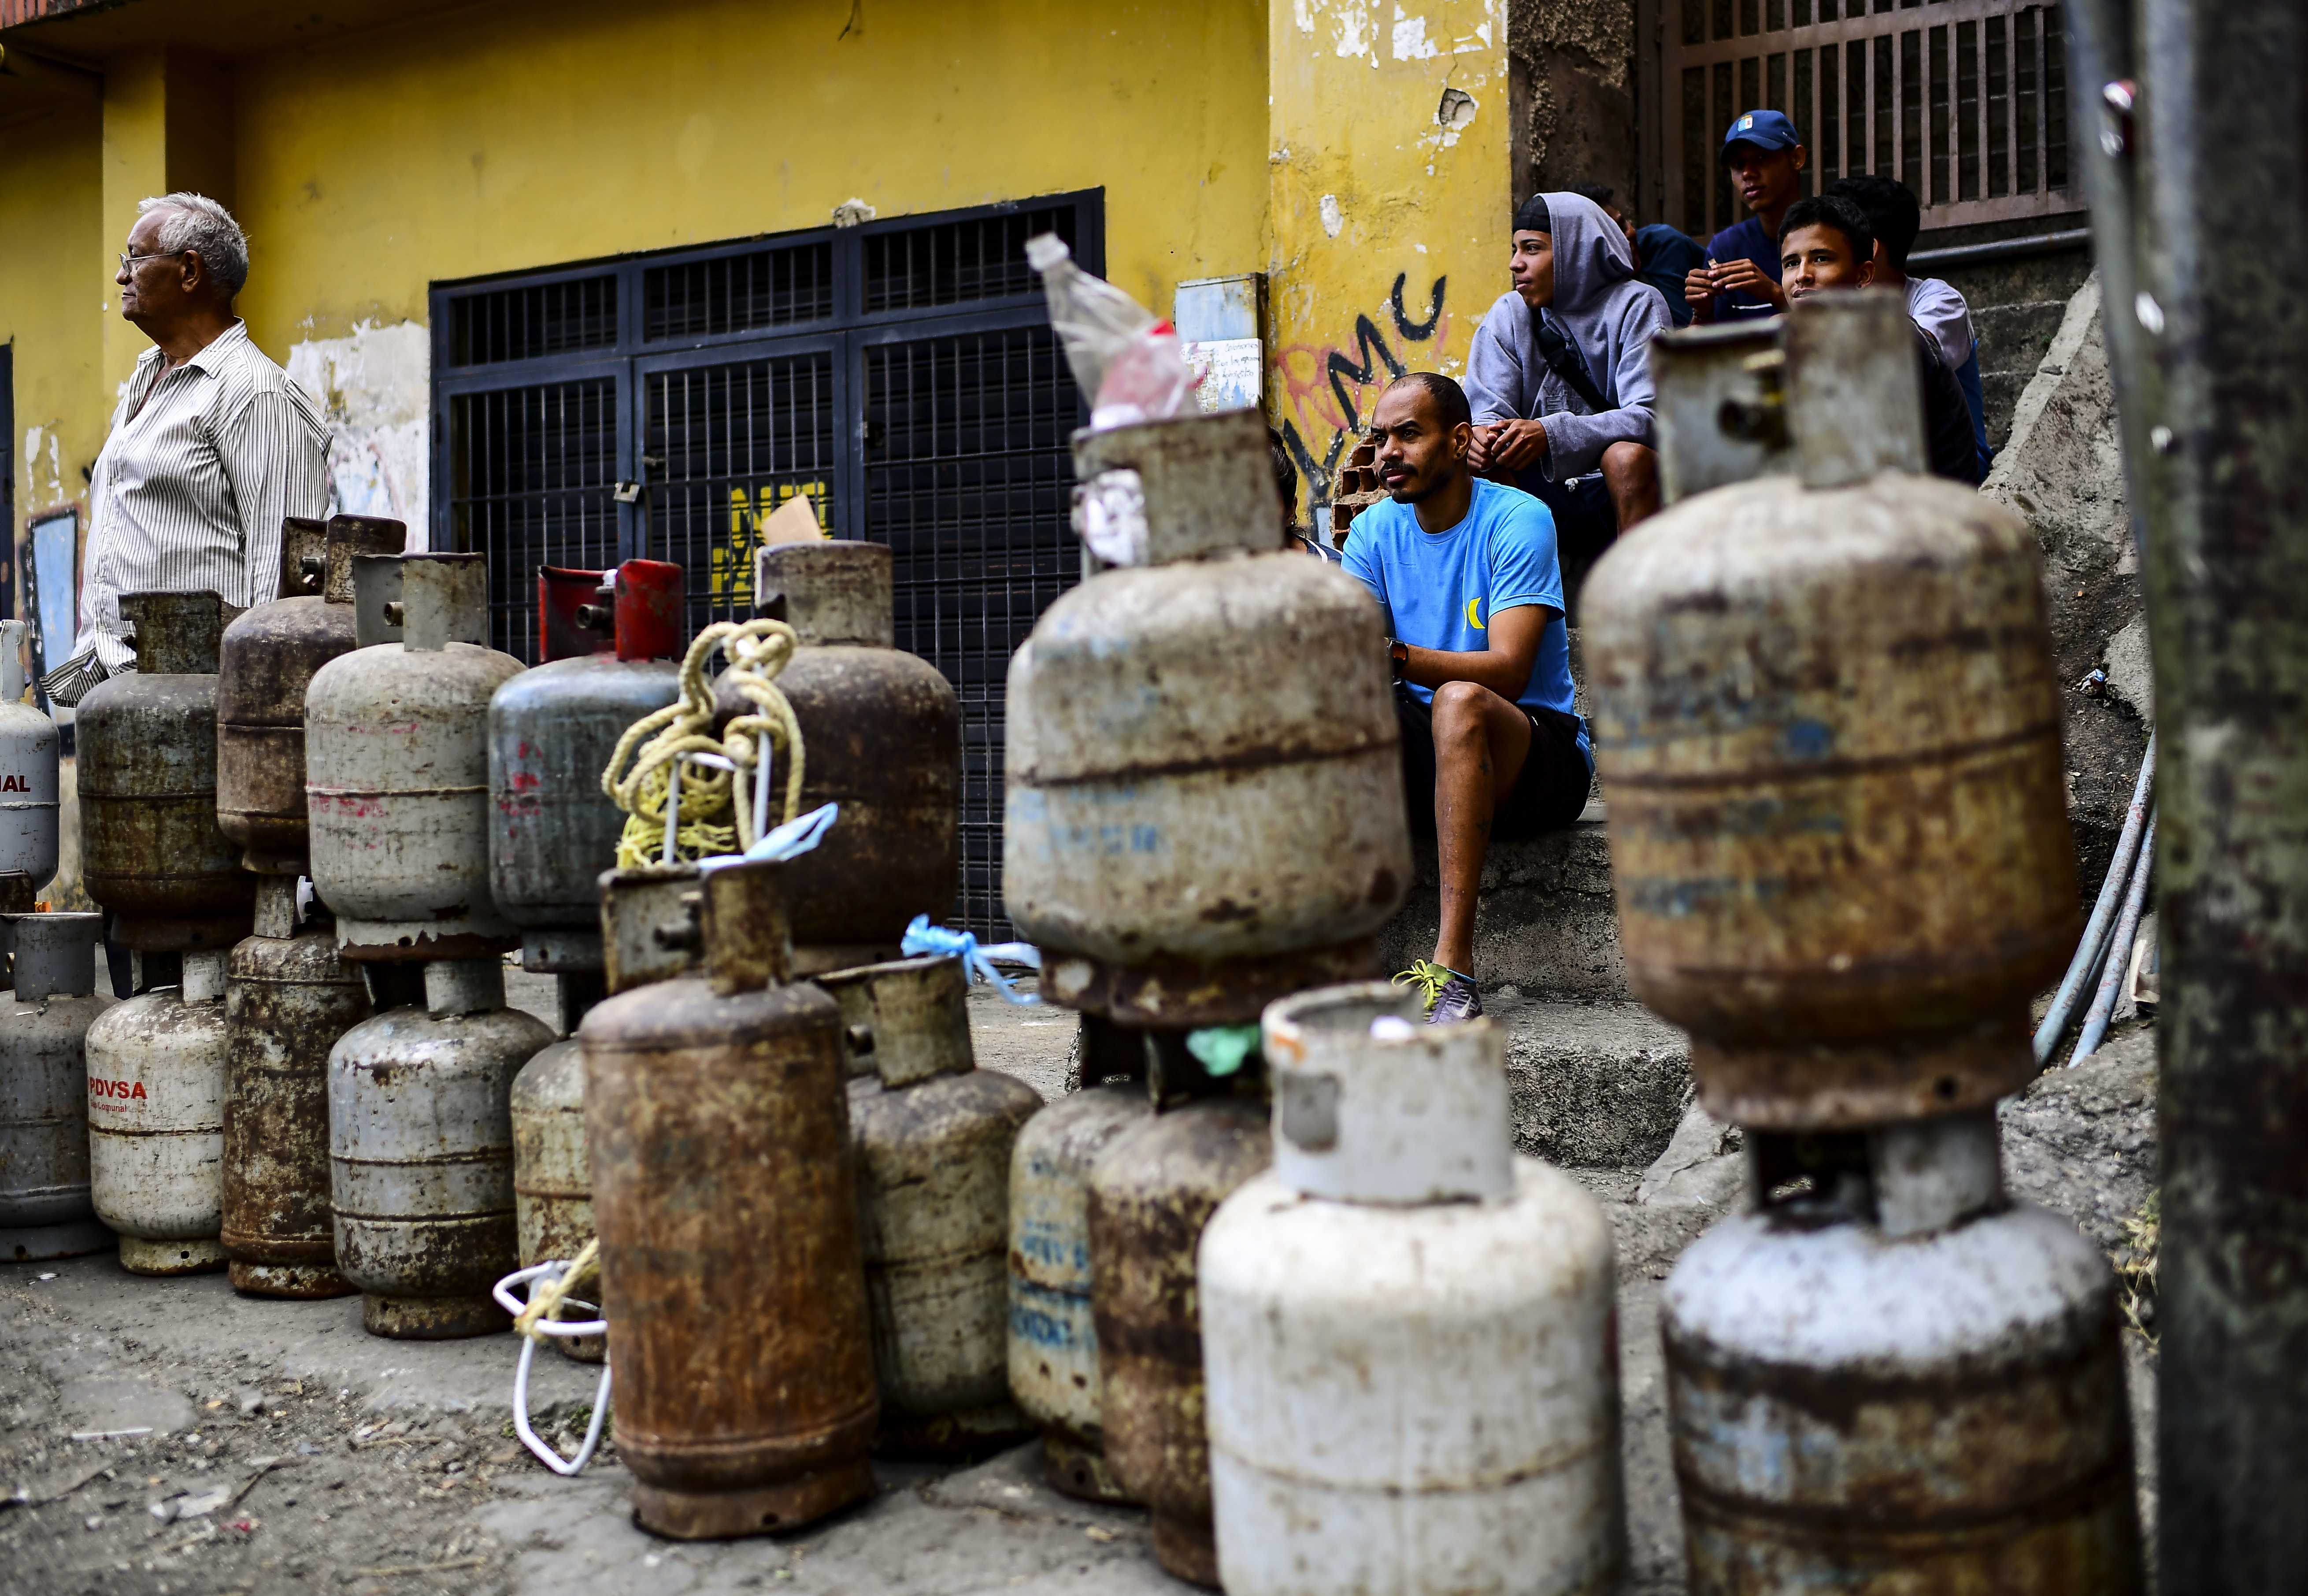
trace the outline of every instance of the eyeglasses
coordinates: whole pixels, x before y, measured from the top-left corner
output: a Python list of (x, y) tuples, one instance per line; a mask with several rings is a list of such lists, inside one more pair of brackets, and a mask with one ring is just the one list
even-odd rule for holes
[(145, 261), (157, 258), (172, 258), (191, 252), (190, 246), (176, 251), (138, 254), (121, 252), (118, 255), (121, 269), (127, 270)]

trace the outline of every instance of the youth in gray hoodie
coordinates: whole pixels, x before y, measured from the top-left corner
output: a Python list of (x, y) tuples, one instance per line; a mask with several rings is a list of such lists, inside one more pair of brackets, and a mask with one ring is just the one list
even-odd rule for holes
[[(1649, 339), (1674, 324), (1659, 290), (1640, 280), (1623, 229), (1590, 201), (1570, 193), (1546, 193), (1518, 214), (1515, 231), (1546, 230), (1553, 239), (1552, 299), (1535, 311), (1514, 289), (1502, 296), (1487, 312), (1476, 335), (1465, 386), (1477, 424), (1537, 419), (1544, 425), (1548, 449), (1535, 469), (1547, 481), (1559, 482), (1598, 470), (1609, 446), (1622, 442), (1656, 449), (1652, 409), (1656, 393), (1649, 363)], [(1590, 405), (1542, 358), (1535, 324), (1543, 317), (1566, 332), (1604, 406)]]

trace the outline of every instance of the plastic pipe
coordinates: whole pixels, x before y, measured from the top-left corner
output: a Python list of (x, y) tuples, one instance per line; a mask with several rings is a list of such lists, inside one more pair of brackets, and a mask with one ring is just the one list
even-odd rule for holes
[(2147, 888), (2153, 868), (2155, 819), (2149, 816), (2122, 912), (2116, 923), (2101, 978), (2068, 1066), (2072, 1068), (2093, 1052), (2106, 1034), (2118, 993), (2123, 984), (2130, 963), (2129, 952), (2142, 917)]
[(2097, 971), (2123, 889), (2130, 877), (2147, 818), (2156, 760), (2156, 735), (2152, 730), (2136, 781), (2134, 793), (2116, 849), (2087, 927), (2054, 1000), (2033, 1037), (2033, 1055), (2039, 1068), (2049, 1060), (2083, 991)]

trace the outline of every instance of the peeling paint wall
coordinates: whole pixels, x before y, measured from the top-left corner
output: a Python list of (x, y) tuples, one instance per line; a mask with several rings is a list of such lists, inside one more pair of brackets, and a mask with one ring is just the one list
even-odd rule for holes
[(301, 341), (291, 348), (286, 370), (318, 403), (331, 427), (331, 512), (400, 519), (410, 527), (410, 550), (427, 548), (430, 332), (422, 324), (404, 322), (385, 328), (360, 323), (349, 336)]
[(17, 535), (23, 515), (85, 497), (85, 470), (101, 448), (114, 400), (100, 382), (106, 289), (91, 268), (103, 248), (100, 212), (99, 105), (92, 87), (81, 104), (61, 104), (0, 129), (0, 341), (13, 343), (15, 437), (8, 441), (16, 471)]
[(1588, 181), (1616, 188), (1620, 203), (1634, 206), (1639, 183), (1635, 95), (1636, 0), (1507, 0), (1511, 66), (1510, 109), (1513, 185), (1519, 196)]
[(1270, 9), (1270, 303), (1275, 325), (1268, 401), (1307, 480), (1301, 510), (1327, 502), (1330, 478), (1351, 435), (1366, 423), (1380, 388), (1403, 371), (1425, 369), (1461, 375), (1481, 314), (1504, 289), (1511, 205), (1507, 155), (1507, 0), (1272, 0)]

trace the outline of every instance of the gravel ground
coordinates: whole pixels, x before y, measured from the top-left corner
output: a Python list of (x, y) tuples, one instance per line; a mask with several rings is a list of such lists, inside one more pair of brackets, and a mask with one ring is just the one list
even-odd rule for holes
[[(635, 1529), (614, 1444), (575, 1481), (553, 1477), (512, 1440), (508, 1410), (515, 1348), (509, 1337), (441, 1344), (383, 1342), (359, 1330), (357, 1299), (284, 1304), (236, 1297), (218, 1275), (168, 1281), (138, 1279), (101, 1256), (0, 1270), (0, 1593), (28, 1596), (319, 1592), (378, 1596), (745, 1592), (1124, 1593), (1184, 1591), (1155, 1567), (1141, 1514), (1073, 1503), (1044, 1485), (1031, 1446), (960, 1468), (879, 1464), (877, 1497), (796, 1535), (724, 1544), (665, 1542)], [(1666, 1433), (1658, 1324), (1659, 1286), (1682, 1248), (1735, 1199), (1735, 1146), (1708, 1126), (1687, 1124), (1656, 1165), (1572, 1169), (1610, 1214), (1617, 1243), (1630, 1593), (1665, 1596), (1683, 1591), (1682, 1540)], [(2119, 1034), (2086, 1069), (2049, 1074), (2005, 1109), (2006, 1157), (2015, 1190), (2067, 1213), (2112, 1250), (2154, 1170), (2152, 1032)], [(1074, 1029), (1071, 1015), (1010, 1005), (980, 990), (970, 1005), (981, 1064), (1021, 1075), (1050, 1098), (1062, 1091)], [(541, 1428), (573, 1447), (591, 1402), (594, 1372), (551, 1355), (539, 1357), (531, 1394)], [(2152, 1362), (2140, 1338), (2130, 1336), (2138, 1433), (2152, 1436)], [(514, 976), (512, 1001), (550, 1013), (550, 984)]]

